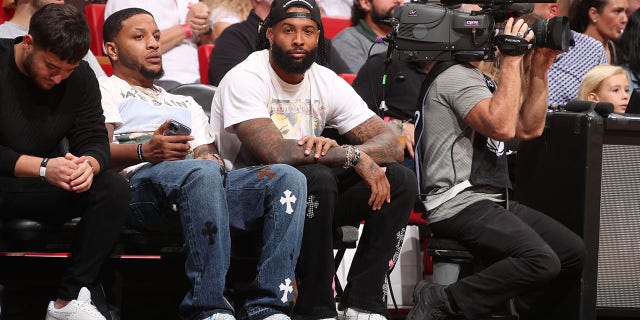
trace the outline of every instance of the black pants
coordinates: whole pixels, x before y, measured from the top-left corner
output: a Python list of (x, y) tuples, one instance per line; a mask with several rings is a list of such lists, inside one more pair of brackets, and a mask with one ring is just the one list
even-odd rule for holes
[(332, 233), (336, 227), (349, 224), (357, 226), (362, 220), (366, 221), (349, 273), (342, 301), (345, 306), (366, 310), (374, 313), (387, 314), (387, 308), (383, 298), (384, 279), (396, 246), (398, 234), (406, 225), (417, 194), (417, 184), (414, 172), (401, 165), (393, 164), (386, 166), (386, 175), (391, 187), (391, 203), (384, 204), (380, 211), (373, 211), (367, 202), (372, 192), (353, 169), (330, 168), (315, 164), (296, 167), (307, 177), (308, 196), (307, 212), (300, 256), (296, 270), (299, 291), (293, 313), (295, 319), (315, 319), (333, 317), (337, 316), (332, 285), (334, 270)]
[(65, 271), (57, 294), (58, 298), (69, 300), (76, 299), (81, 287), (96, 283), (101, 269), (118, 238), (128, 212), (128, 206), (130, 199), (129, 187), (126, 180), (113, 171), (106, 171), (94, 177), (92, 186), (88, 191), (81, 193), (68, 192), (42, 181), (38, 178), (20, 178), (4, 177), (0, 178), (0, 215), (3, 219), (20, 218), (28, 218), (52, 224), (61, 224), (74, 217), (82, 217), (77, 229), (72, 246), (69, 263)]
[(500, 204), (486, 200), (471, 204), (454, 217), (431, 224), (430, 227), (435, 236), (455, 239), (467, 247), (474, 256), (485, 258), (492, 263), (482, 271), (464, 278), (449, 286), (448, 290), (458, 308), (469, 319), (474, 319), (481, 315), (488, 314), (492, 309), (515, 296), (521, 319), (551, 319), (554, 306), (565, 307), (563, 300), (568, 301), (575, 297), (580, 280), (585, 251), (582, 239), (561, 224), (540, 212), (512, 201), (508, 211)]

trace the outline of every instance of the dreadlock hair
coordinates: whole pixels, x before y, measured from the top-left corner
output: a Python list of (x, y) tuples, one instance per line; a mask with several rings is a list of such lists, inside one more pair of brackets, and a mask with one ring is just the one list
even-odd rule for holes
[[(258, 37), (256, 43), (256, 51), (258, 51), (266, 49), (270, 49), (270, 43), (266, 36), (267, 32), (267, 29), (273, 27), (275, 23), (272, 22), (272, 16), (270, 13), (259, 28)], [(317, 52), (316, 63), (323, 66), (328, 67), (326, 51), (326, 42), (324, 34), (324, 30), (323, 26), (319, 23), (320, 35), (317, 46)], [(307, 8), (301, 5), (295, 5), (291, 7)], [(273, 1), (271, 8), (273, 8), (277, 2)]]

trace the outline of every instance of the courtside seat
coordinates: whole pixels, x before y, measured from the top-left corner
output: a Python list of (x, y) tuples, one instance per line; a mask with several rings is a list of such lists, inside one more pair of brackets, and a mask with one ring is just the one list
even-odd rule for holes
[[(76, 218), (61, 224), (47, 223), (30, 219), (16, 218), (3, 221), (0, 225), (0, 233), (2, 237), (0, 241), (0, 256), (18, 256), (22, 255), (31, 256), (68, 256), (75, 233), (75, 229), (81, 218)], [(155, 257), (182, 252), (182, 239), (180, 229), (173, 232), (153, 232), (137, 229), (126, 225), (121, 232), (121, 237), (112, 254), (114, 258), (149, 255)]]
[[(438, 284), (447, 285), (454, 283), (459, 279), (472, 274), (483, 269), (486, 263), (476, 258), (461, 244), (457, 241), (452, 239), (432, 237), (428, 240), (427, 251), (433, 260), (433, 282)], [(491, 320), (495, 319), (514, 320), (518, 320), (519, 316), (516, 310), (514, 299), (509, 299), (505, 306), (496, 310), (491, 314), (480, 320)], [(464, 319), (462, 315), (454, 317), (454, 319)]]
[(191, 96), (203, 109), (208, 118), (210, 117), (212, 101), (216, 91), (217, 87), (207, 84), (202, 84), (195, 83), (191, 84), (183, 84), (173, 88), (167, 92), (178, 95)]
[(68, 221), (62, 224), (49, 224), (29, 219), (17, 218), (3, 221), (0, 227), (2, 238), (2, 245), (0, 245), (1, 250), (8, 252), (21, 252), (25, 251), (38, 252), (68, 252), (70, 248), (70, 244), (73, 237), (73, 231), (75, 227), (79, 222), (79, 218)]

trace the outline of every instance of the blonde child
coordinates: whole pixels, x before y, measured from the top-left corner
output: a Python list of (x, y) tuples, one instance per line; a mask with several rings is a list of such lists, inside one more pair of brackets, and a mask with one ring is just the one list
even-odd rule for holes
[(589, 71), (585, 76), (578, 91), (578, 99), (582, 100), (600, 102), (611, 102), (614, 106), (614, 112), (619, 113), (624, 113), (627, 107), (629, 100), (629, 79), (625, 70), (619, 66), (607, 65), (598, 65)]

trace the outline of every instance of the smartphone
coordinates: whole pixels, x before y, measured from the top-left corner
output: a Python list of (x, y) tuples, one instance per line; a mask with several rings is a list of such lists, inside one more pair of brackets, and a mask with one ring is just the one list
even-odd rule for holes
[(177, 121), (172, 119), (170, 121), (166, 130), (164, 133), (165, 136), (181, 135), (182, 136), (190, 135), (191, 131), (191, 129), (187, 126)]

